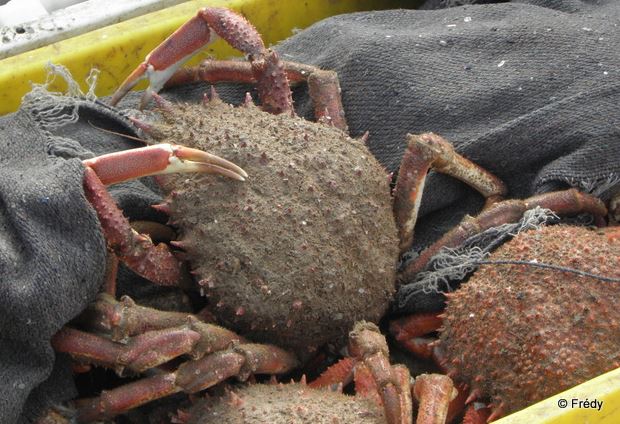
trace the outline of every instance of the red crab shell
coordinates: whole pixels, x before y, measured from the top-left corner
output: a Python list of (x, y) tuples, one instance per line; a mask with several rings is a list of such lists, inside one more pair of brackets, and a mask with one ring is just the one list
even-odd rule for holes
[[(439, 345), (444, 351), (448, 368), (454, 373), (456, 379), (467, 383), (480, 399), (492, 400), (492, 407), (506, 413), (520, 409), (620, 366), (620, 286), (616, 283), (560, 271), (521, 265), (487, 265), (481, 267), (460, 289), (448, 296)], [(521, 233), (490, 256), (492, 261), (510, 260), (533, 261), (573, 268), (608, 277), (620, 278), (620, 240), (601, 231), (569, 226), (551, 226)]]

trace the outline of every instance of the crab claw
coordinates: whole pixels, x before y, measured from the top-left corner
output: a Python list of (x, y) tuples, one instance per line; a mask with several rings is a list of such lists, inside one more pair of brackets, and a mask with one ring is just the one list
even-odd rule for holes
[(186, 172), (196, 172), (216, 174), (244, 182), (248, 175), (242, 168), (218, 156), (200, 150), (172, 144), (159, 144), (151, 146), (111, 153), (83, 161), (84, 165), (94, 170), (103, 184), (108, 185), (146, 176)]
[(184, 24), (147, 55), (145, 59), (125, 80), (111, 98), (110, 103), (113, 107), (142, 79), (147, 78), (150, 84), (142, 96), (140, 107), (142, 109), (152, 97), (153, 93), (157, 93), (184, 62), (190, 58), (201, 49), (210, 44), (219, 36), (225, 40), (235, 48), (255, 58), (262, 56), (265, 48), (261, 38), (257, 31), (244, 17), (224, 8), (203, 8), (198, 11), (196, 15)]

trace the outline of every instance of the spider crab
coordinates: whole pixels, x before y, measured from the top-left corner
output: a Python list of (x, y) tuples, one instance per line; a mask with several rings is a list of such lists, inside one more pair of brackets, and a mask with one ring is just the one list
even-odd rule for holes
[[(486, 258), (476, 259), (480, 266), (456, 291), (444, 293), (447, 307), (440, 313), (426, 313), (402, 317), (391, 322), (389, 328), (395, 339), (417, 356), (434, 360), (459, 388), (461, 401), (468, 405), (463, 422), (472, 423), (489, 422), (577, 385), (620, 366), (620, 292), (617, 285), (620, 280), (620, 227), (615, 226), (593, 229), (580, 226), (558, 224), (520, 231)], [(503, 215), (502, 209), (511, 209), (515, 218), (537, 206), (552, 206), (547, 202), (555, 196), (555, 206), (563, 203), (562, 212), (569, 214), (586, 212), (594, 216), (596, 222), (602, 225), (607, 214), (605, 204), (597, 199), (572, 190), (533, 197), (522, 201), (504, 201), (492, 205), (475, 218), (466, 217), (462, 223), (408, 264), (401, 275), (405, 278), (418, 274), (443, 247), (458, 247), (474, 236), (505, 221), (494, 221), (493, 216)], [(438, 331), (439, 338), (427, 336)]]
[[(576, 226), (554, 225), (524, 231), (496, 250), (475, 273), (454, 292), (445, 293), (447, 306), (442, 313), (407, 316), (391, 322), (391, 331), (395, 338), (419, 357), (433, 358), (456, 383), (465, 395), (471, 422), (487, 422), (521, 409), (620, 366), (620, 324), (618, 283), (620, 279), (620, 226), (596, 230)], [(424, 337), (435, 331), (439, 332), (439, 339)]]
[[(412, 143), (406, 154), (394, 202), (390, 199), (389, 176), (361, 141), (348, 138), (336, 73), (304, 65), (280, 61), (275, 52), (265, 48), (257, 31), (242, 17), (227, 9), (205, 8), (156, 48), (119, 88), (110, 102), (115, 105), (140, 78), (148, 78), (152, 84), (143, 94), (143, 105), (153, 96), (159, 103), (164, 122), (134, 122), (160, 144), (88, 159), (85, 192), (99, 215), (110, 249), (138, 273), (159, 284), (176, 284), (179, 279), (179, 262), (165, 245), (153, 246), (148, 239), (135, 233), (105, 192), (104, 185), (140, 176), (181, 171), (216, 172), (231, 178), (203, 179), (168, 176), (161, 182), (169, 197), (157, 208), (170, 214), (170, 221), (180, 230), (180, 240), (170, 243), (183, 250), (198, 283), (220, 322), (242, 334), (251, 334), (255, 340), (293, 349), (303, 359), (324, 343), (343, 343), (352, 324), (361, 320), (377, 322), (385, 312), (394, 291), (399, 253), (408, 248), (412, 222), (416, 209), (416, 176), (426, 172), (415, 157), (429, 154), (425, 141)], [(187, 71), (172, 75), (180, 63), (217, 34), (248, 55), (249, 62), (210, 62), (202, 66), (198, 75), (212, 80), (256, 81), (262, 111), (248, 98), (240, 108), (222, 102), (214, 91), (201, 105), (168, 104), (155, 93), (171, 75), (177, 82)], [(446, 172), (472, 181), (490, 196), (497, 195), (494, 176), (456, 155), (446, 142), (445, 154), (435, 165)], [(294, 116), (289, 82), (307, 81), (319, 124)], [(203, 154), (204, 162), (198, 165), (187, 160)]]
[[(470, 219), (424, 252), (416, 263), (423, 263), (442, 247), (457, 245), (470, 232), (520, 218), (525, 209), (538, 206), (569, 214), (588, 211), (601, 215), (600, 201), (575, 190), (550, 193), (522, 201), (500, 202), (506, 189), (498, 178), (457, 154), (449, 143), (435, 134), (409, 135), (392, 201), (386, 172), (360, 140), (348, 138), (336, 74), (309, 66), (281, 61), (273, 50), (266, 49), (256, 30), (242, 17), (226, 9), (205, 8), (156, 48), (122, 85), (110, 101), (115, 104), (144, 76), (152, 82), (142, 98), (142, 106), (153, 96), (159, 103), (164, 122), (134, 122), (160, 144), (85, 160), (85, 193), (98, 214), (110, 249), (134, 271), (159, 284), (174, 285), (179, 279), (179, 261), (166, 245), (154, 246), (148, 237), (135, 233), (105, 190), (105, 185), (141, 176), (181, 172), (207, 172), (229, 177), (213, 179), (166, 177), (161, 183), (170, 196), (157, 208), (169, 214), (182, 239), (171, 244), (182, 249), (219, 322), (257, 340), (292, 349), (303, 359), (315, 348), (329, 342), (339, 343), (355, 322), (362, 320), (377, 321), (382, 317), (395, 290), (397, 258), (410, 247), (426, 174), (430, 168), (457, 177), (479, 190), (487, 199), (487, 208), (479, 217)], [(263, 110), (254, 105), (249, 95), (241, 108), (224, 104), (214, 91), (201, 105), (170, 105), (155, 94), (170, 77), (177, 82), (195, 78), (211, 81), (256, 82)], [(216, 34), (248, 55), (249, 62), (207, 62), (195, 71), (177, 70), (182, 61), (213, 39)], [(294, 116), (289, 82), (307, 82), (319, 125)], [(77, 335), (65, 333), (58, 337), (57, 344), (66, 343), (77, 358), (85, 348)], [(387, 416), (400, 417), (403, 409), (387, 402)], [(150, 399), (154, 390), (136, 390), (137, 397)], [(96, 350), (108, 342), (96, 341), (91, 346)], [(277, 366), (290, 363), (280, 358)], [(223, 340), (238, 340), (236, 334)], [(270, 347), (270, 356), (280, 351)]]
[[(149, 238), (134, 231), (107, 192), (104, 186), (140, 176), (190, 172), (217, 174), (228, 178), (213, 181), (169, 177), (161, 183), (170, 194), (166, 203), (158, 206), (179, 227), (184, 238), (170, 244), (183, 249), (220, 320), (258, 339), (305, 352), (341, 336), (359, 317), (379, 321), (394, 290), (394, 271), (397, 253), (396, 230), (391, 210), (387, 175), (361, 142), (349, 139), (341, 129), (345, 126), (335, 74), (300, 65), (284, 67), (275, 54), (264, 47), (258, 34), (246, 20), (226, 9), (203, 9), (151, 54), (111, 99), (115, 104), (141, 75), (148, 75), (157, 89), (160, 75), (169, 76), (174, 63), (195, 48), (184, 44), (189, 38), (209, 42), (216, 33), (251, 56), (251, 66), (244, 68), (257, 83), (265, 113), (248, 101), (243, 107), (234, 108), (221, 102), (214, 93), (203, 105), (170, 107), (163, 103), (165, 122), (160, 125), (136, 122), (138, 126), (172, 141), (134, 150), (114, 153), (85, 161), (85, 194), (98, 215), (111, 252), (139, 274), (159, 284), (174, 285), (180, 279), (180, 262), (165, 244), (154, 245)], [(295, 356), (272, 345), (250, 344), (234, 332), (177, 314), (162, 313), (140, 307), (127, 299), (119, 303), (103, 295), (92, 307), (87, 332), (66, 327), (53, 338), (55, 350), (69, 354), (77, 360), (141, 374), (185, 354), (194, 358), (174, 370), (150, 377), (79, 403), (79, 417), (85, 421), (112, 416), (157, 398), (181, 391), (196, 392), (234, 375), (243, 379), (254, 373), (278, 374), (290, 371), (297, 362)], [(286, 72), (307, 80), (317, 106), (318, 119), (332, 125), (314, 124), (292, 116), (292, 102)], [(353, 308), (338, 300), (365, 293), (377, 298), (374, 305), (353, 301)], [(329, 243), (322, 242), (327, 224), (341, 231)], [(387, 416), (405, 420), (398, 406), (389, 401)], [(341, 251), (359, 241), (354, 262)], [(231, 155), (249, 171), (205, 150)], [(221, 206), (204, 204), (207, 197), (221, 197)], [(358, 181), (362, 189), (348, 190), (345, 184)], [(158, 97), (152, 87), (143, 98)], [(316, 305), (318, 291), (324, 301)], [(356, 237), (361, 227), (366, 237)], [(327, 209), (317, 212), (315, 207), (323, 205)], [(269, 148), (279, 144), (283, 151)], [(108, 333), (103, 337), (90, 331)]]

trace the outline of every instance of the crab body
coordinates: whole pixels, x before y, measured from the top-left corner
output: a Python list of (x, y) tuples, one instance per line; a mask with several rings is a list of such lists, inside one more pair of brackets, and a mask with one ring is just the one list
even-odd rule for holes
[[(495, 198), (504, 192), (503, 184), (494, 176), (456, 154), (448, 142), (435, 135), (410, 136), (392, 201), (387, 173), (361, 142), (345, 136), (346, 125), (336, 73), (309, 66), (280, 60), (275, 52), (265, 48), (258, 33), (244, 18), (226, 9), (205, 8), (157, 47), (120, 87), (110, 102), (115, 105), (140, 78), (149, 78), (152, 84), (143, 95), (143, 103), (154, 97), (164, 116), (164, 123), (149, 123), (133, 119), (137, 126), (161, 143), (154, 146), (171, 146), (154, 166), (146, 152), (127, 152), (121, 157), (106, 155), (84, 162), (108, 183), (145, 175), (198, 170), (228, 177), (233, 180), (169, 177), (165, 185), (171, 196), (159, 209), (171, 213), (171, 220), (180, 230), (182, 240), (172, 243), (185, 250), (198, 282), (222, 322), (257, 339), (292, 348), (302, 357), (322, 344), (342, 341), (354, 322), (361, 320), (378, 321), (385, 311), (396, 284), (396, 265), (400, 254), (409, 248), (425, 176), (430, 166), (474, 184), (487, 197)], [(155, 93), (174, 70), (201, 45), (211, 42), (213, 31), (247, 54), (250, 62), (205, 62), (195, 74), (213, 83), (221, 80), (256, 82), (262, 109), (254, 106), (249, 94), (243, 107), (234, 108), (220, 101), (214, 89), (202, 106), (172, 105)], [(105, 188), (88, 183), (87, 191), (98, 193), (90, 198), (108, 235), (110, 249), (142, 276), (161, 284), (174, 284), (180, 277), (174, 261), (163, 270), (161, 256), (171, 260), (165, 246), (148, 246), (148, 242), (128, 230), (118, 208), (96, 198), (104, 196)], [(318, 122), (313, 124), (295, 116), (289, 82), (306, 82)], [(200, 158), (200, 164), (186, 163), (185, 159)], [(171, 79), (177, 82), (186, 72), (177, 73)], [(114, 219), (107, 218), (115, 207)]]
[[(491, 400), (494, 408), (502, 408), (504, 413), (515, 411), (595, 377), (620, 365), (620, 289), (616, 283), (556, 270), (520, 265), (487, 265), (480, 268), (459, 290), (449, 295), (438, 347), (445, 352), (445, 366), (454, 373), (455, 379), (466, 382), (481, 399)], [(600, 231), (593, 231), (581, 227), (556, 225), (523, 232), (494, 252), (490, 261), (530, 261), (574, 268), (609, 277), (620, 277), (620, 241)]]
[(299, 384), (274, 385), (254, 384), (243, 388), (211, 403), (203, 402), (194, 407), (186, 424), (223, 423), (227, 424), (240, 423), (258, 423), (271, 422), (275, 424), (284, 423), (288, 424), (303, 423), (331, 424), (337, 422), (349, 423), (378, 424), (387, 423), (382, 410), (372, 400), (359, 397), (348, 396), (341, 393), (315, 389)]
[(251, 177), (241, 185), (220, 179), (169, 177), (164, 186), (173, 193), (167, 200), (171, 218), (181, 232), (179, 245), (186, 251), (197, 280), (221, 322), (245, 334), (251, 333), (254, 338), (301, 350), (345, 337), (354, 322), (363, 319), (377, 322), (384, 313), (394, 289), (395, 267), (398, 256), (398, 243), (386, 173), (360, 140), (351, 139), (339, 129), (285, 114), (273, 115), (249, 104), (235, 108), (215, 98), (200, 105), (179, 105), (165, 114), (164, 123), (154, 124), (154, 135), (226, 157), (245, 169)]

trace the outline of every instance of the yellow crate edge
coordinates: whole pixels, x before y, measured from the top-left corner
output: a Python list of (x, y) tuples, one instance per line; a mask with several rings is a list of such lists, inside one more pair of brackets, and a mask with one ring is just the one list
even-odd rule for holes
[[(96, 93), (99, 97), (109, 95), (155, 46), (193, 15), (200, 7), (209, 6), (227, 7), (239, 11), (252, 22), (263, 36), (268, 46), (292, 35), (295, 30), (304, 28), (319, 20), (332, 15), (356, 11), (386, 8), (398, 5), (396, 1), (364, 0), (309, 0), (304, 2), (271, 0), (195, 0), (132, 19), (8, 58), (0, 60), (0, 115), (16, 110), (19, 106), (21, 99), (31, 88), (31, 83), (44, 83), (46, 76), (45, 65), (49, 62), (66, 66), (84, 90), (86, 77), (94, 66), (100, 70)], [(209, 56), (224, 58), (240, 54), (219, 40), (190, 62), (194, 64)], [(65, 90), (60, 81), (57, 86), (51, 85), (52, 90)], [(137, 87), (143, 88), (144, 84)]]

